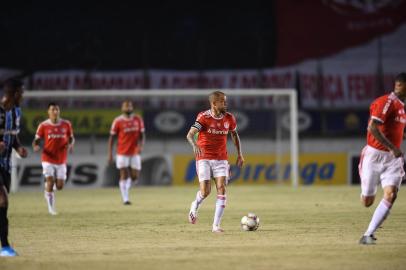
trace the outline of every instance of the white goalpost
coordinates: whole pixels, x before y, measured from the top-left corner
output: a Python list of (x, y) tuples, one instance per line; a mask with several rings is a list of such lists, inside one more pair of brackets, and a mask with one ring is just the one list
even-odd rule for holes
[[(97, 100), (105, 98), (110, 100), (128, 98), (132, 98), (147, 99), (151, 100), (156, 99), (163, 99), (186, 98), (184, 99), (193, 98), (205, 99), (214, 90), (202, 89), (172, 90), (173, 89), (157, 90), (146, 89), (144, 90), (115, 90), (58, 90), (34, 91), (26, 90), (24, 94), (25, 101), (36, 100), (43, 102), (54, 100), (65, 100), (74, 99), (78, 101), (86, 101)], [(298, 115), (297, 93), (295, 89), (219, 89), (223, 92), (232, 100), (235, 97), (255, 98), (259, 99), (274, 98), (277, 107), (279, 102), (279, 98), (284, 101), (285, 111), (289, 114), (288, 129), (289, 135), (285, 136), (289, 143), (290, 170), (291, 170), (290, 178), (293, 187), (299, 186), (299, 158)], [(18, 186), (16, 174), (16, 167), (14, 163), (13, 169), (12, 186), (12, 191), (16, 191)], [(280, 132), (276, 132), (276, 137), (283, 137)], [(170, 108), (175, 111), (178, 108)], [(230, 108), (238, 110), (240, 108)], [(24, 114), (24, 106), (22, 109)]]

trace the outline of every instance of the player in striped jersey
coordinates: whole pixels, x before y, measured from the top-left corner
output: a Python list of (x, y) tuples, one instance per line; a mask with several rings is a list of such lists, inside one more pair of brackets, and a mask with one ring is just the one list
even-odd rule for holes
[(16, 256), (17, 254), (8, 241), (8, 231), (9, 227), (7, 215), (8, 207), (8, 193), (10, 189), (11, 179), (10, 173), (11, 171), (11, 157), (12, 149), (15, 149), (20, 156), (24, 158), (27, 156), (27, 151), (20, 143), (18, 136), (20, 129), (21, 110), (19, 106), (22, 99), (23, 91), (23, 84), (20, 80), (14, 79), (9, 79), (4, 84), (4, 93), (1, 100), (0, 113), (0, 237), (2, 248), (0, 252), (0, 256)]

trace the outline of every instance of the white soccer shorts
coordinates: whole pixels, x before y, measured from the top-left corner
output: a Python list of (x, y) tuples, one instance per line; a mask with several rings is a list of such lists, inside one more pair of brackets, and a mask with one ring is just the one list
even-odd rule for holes
[(131, 167), (133, 169), (137, 170), (141, 170), (141, 156), (138, 154), (130, 156), (122, 155), (117, 155), (116, 158), (116, 167), (119, 169)]
[(211, 180), (211, 178), (225, 176), (226, 178), (226, 183), (228, 182), (229, 178), (229, 172), (230, 168), (229, 164), (227, 160), (212, 160), (202, 159), (204, 160), (200, 160), (196, 161), (196, 169), (199, 181), (200, 182), (207, 180)]
[(66, 164), (55, 164), (47, 162), (42, 162), (43, 174), (46, 177), (56, 177), (57, 180), (63, 180), (65, 181), (67, 177), (67, 168)]
[(368, 145), (362, 150), (359, 166), (359, 173), (361, 180), (361, 188), (363, 196), (375, 196), (379, 182), (383, 188), (387, 186), (395, 186), (399, 188), (405, 174), (403, 167), (404, 163), (403, 157), (395, 158), (393, 154), (390, 152), (378, 150)]

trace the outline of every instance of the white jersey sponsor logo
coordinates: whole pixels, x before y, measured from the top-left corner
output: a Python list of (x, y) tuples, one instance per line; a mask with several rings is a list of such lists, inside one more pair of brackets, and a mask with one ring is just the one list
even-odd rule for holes
[(228, 134), (228, 130), (226, 131), (219, 130), (213, 129), (208, 129), (208, 133), (218, 135), (226, 135)]

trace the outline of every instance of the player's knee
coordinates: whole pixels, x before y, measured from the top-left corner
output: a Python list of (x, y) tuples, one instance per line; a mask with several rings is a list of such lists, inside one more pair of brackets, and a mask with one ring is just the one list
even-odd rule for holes
[(64, 186), (64, 184), (62, 183), (57, 183), (56, 186), (57, 190), (62, 190)]
[(217, 189), (217, 193), (220, 195), (224, 195), (226, 192), (226, 188), (224, 184), (220, 185), (219, 185)]
[(373, 204), (373, 200), (369, 201), (363, 201), (363, 205), (368, 208), (369, 207)]
[(139, 175), (138, 173), (133, 173), (131, 176), (132, 181), (136, 181), (138, 179)]
[(201, 190), (201, 192), (200, 193), (203, 198), (204, 198), (208, 197), (211, 191), (209, 190), (211, 189), (204, 189), (206, 190)]
[(395, 190), (389, 190), (391, 191), (386, 191), (384, 195), (385, 200), (389, 201), (390, 203), (394, 203), (397, 197), (397, 191)]
[(374, 197), (362, 197), (362, 201), (361, 199), (363, 205), (366, 207), (370, 207), (374, 202)]

